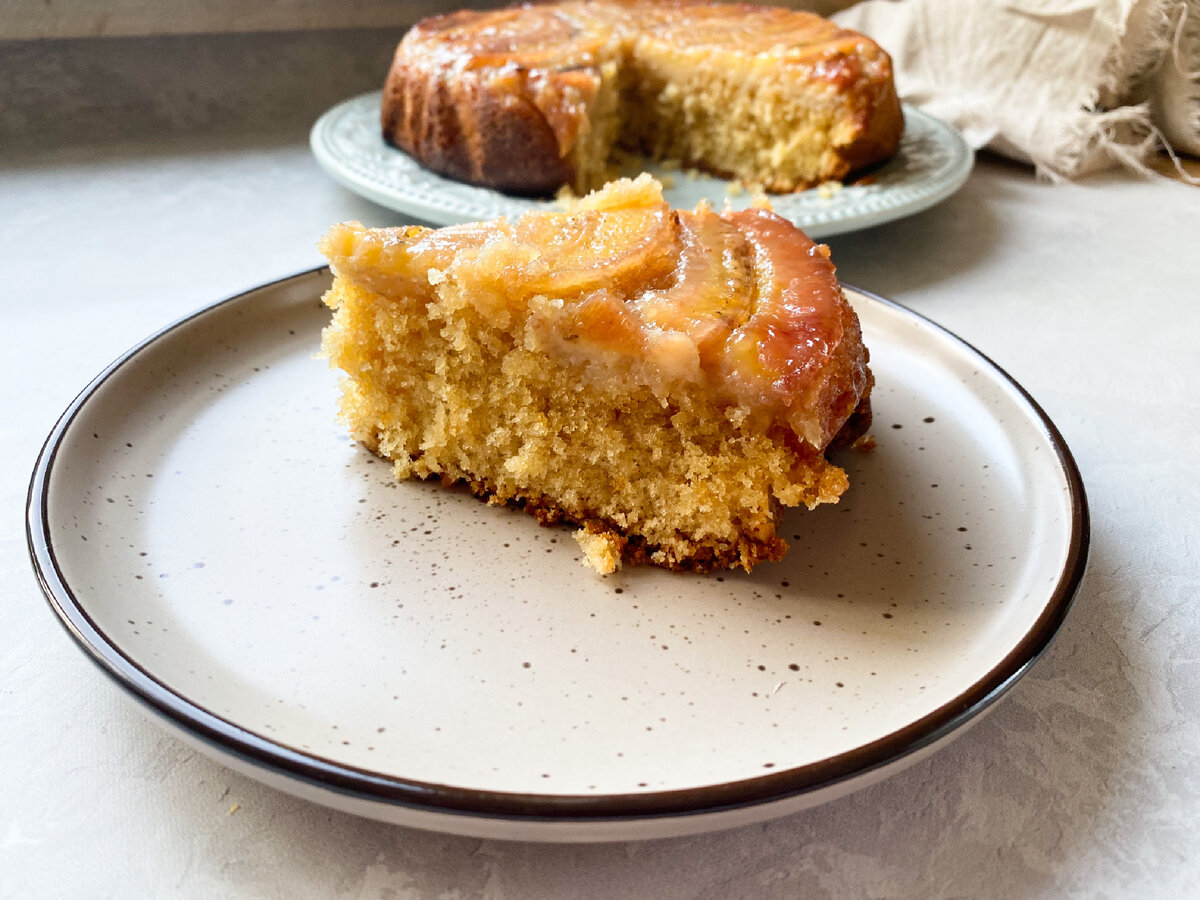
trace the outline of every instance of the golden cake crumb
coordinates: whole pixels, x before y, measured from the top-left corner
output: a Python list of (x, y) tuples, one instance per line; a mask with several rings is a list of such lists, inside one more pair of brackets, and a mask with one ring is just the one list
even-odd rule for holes
[(584, 554), (583, 563), (601, 574), (611, 574), (617, 571), (621, 565), (622, 542), (612, 532), (593, 532), (584, 528), (574, 533), (574, 538)]
[(824, 199), (832, 199), (843, 190), (843, 183), (836, 181), (827, 181), (820, 184), (817, 189), (819, 195)]

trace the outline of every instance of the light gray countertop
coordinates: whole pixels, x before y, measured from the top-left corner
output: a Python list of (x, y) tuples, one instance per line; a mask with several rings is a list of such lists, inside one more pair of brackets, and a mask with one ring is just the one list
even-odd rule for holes
[[(783, 819), (723, 833), (631, 844), (537, 845), (447, 837), (359, 819), (283, 795), (209, 761), (151, 724), (76, 648), (46, 607), (28, 562), (22, 519), (29, 476), (43, 439), (74, 395), (106, 364), (149, 333), (205, 304), (321, 263), (314, 243), (330, 223), (351, 218), (382, 225), (399, 219), (334, 185), (315, 165), (306, 146), (307, 127), (327, 104), (372, 86), (391, 37), (348, 34), (0, 45), (0, 257), (9, 347), (4, 355), (0, 567), (0, 897), (325, 897), (329, 898), (776, 897), (1185, 897), (1200, 884), (1200, 482), (1200, 412), (1194, 389), (1200, 378), (1200, 191), (1181, 182), (1110, 175), (1072, 186), (1039, 182), (1024, 168), (985, 157), (959, 194), (915, 217), (829, 240), (842, 280), (907, 305), (959, 334), (1001, 365), (1041, 403), (1074, 451), (1089, 494), (1093, 527), (1091, 565), (1074, 607), (1054, 646), (984, 721), (928, 760), (844, 799)], [(204, 80), (195, 84), (169, 61), (183, 51), (203, 63)], [(319, 68), (328, 87), (313, 93), (303, 81)]]

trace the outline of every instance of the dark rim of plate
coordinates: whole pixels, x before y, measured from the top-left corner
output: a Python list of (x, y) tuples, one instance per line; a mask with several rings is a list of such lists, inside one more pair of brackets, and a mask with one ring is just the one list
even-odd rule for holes
[(225, 305), (253, 299), (255, 295), (328, 278), (328, 268), (321, 267), (250, 290), (203, 308), (158, 331), (111, 363), (75, 398), (56, 423), (38, 457), (27, 496), (26, 537), (40, 587), (63, 626), (91, 660), (137, 700), (181, 730), (242, 761), (344, 796), (427, 812), (521, 821), (630, 822), (719, 812), (789, 799), (819, 791), (894, 763), (945, 738), (1000, 698), (1047, 649), (1066, 617), (1086, 570), (1090, 537), (1089, 511), (1080, 472), (1060, 432), (1034, 399), (1000, 367), (962, 339), (907, 307), (847, 285), (846, 289), (915, 318), (968, 349), (1014, 389), (1034, 413), (1054, 449), (1068, 487), (1072, 515), (1067, 560), (1046, 605), (1027, 633), (987, 675), (961, 692), (955, 699), (895, 732), (831, 758), (733, 782), (657, 792), (595, 795), (553, 795), (501, 792), (406, 780), (351, 766), (285, 746), (240, 727), (168, 688), (121, 650), (98, 627), (63, 576), (57, 563), (47, 511), (49, 480), (59, 448), (77, 414), (105, 381), (162, 336)]

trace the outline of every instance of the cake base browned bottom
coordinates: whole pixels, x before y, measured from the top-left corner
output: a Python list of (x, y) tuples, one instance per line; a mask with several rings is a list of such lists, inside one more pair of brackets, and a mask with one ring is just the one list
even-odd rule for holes
[[(775, 533), (761, 537), (742, 535), (735, 542), (688, 540), (688, 553), (682, 556), (649, 541), (642, 535), (628, 533), (608, 518), (595, 514), (569, 512), (552, 499), (542, 495), (501, 498), (495, 485), (483, 478), (443, 479), (439, 474), (430, 474), (423, 480), (437, 480), (447, 488), (464, 487), (475, 496), (489, 504), (508, 505), (525, 510), (542, 526), (566, 523), (577, 525), (590, 535), (603, 537), (621, 561), (634, 565), (647, 564), (675, 571), (705, 572), (738, 568), (750, 571), (757, 563), (779, 561), (787, 551), (787, 543)], [(869, 396), (864, 398), (827, 448), (833, 450), (849, 447), (864, 437), (873, 420)], [(778, 505), (775, 512), (776, 527), (784, 509)], [(375, 454), (377, 449), (363, 444)]]
[(682, 557), (650, 542), (642, 535), (628, 533), (615, 523), (602, 516), (568, 512), (553, 500), (544, 496), (517, 496), (506, 500), (498, 499), (495, 487), (487, 480), (467, 479), (448, 481), (435, 474), (423, 479), (438, 481), (448, 488), (464, 487), (481, 500), (499, 505), (508, 505), (528, 512), (540, 525), (573, 524), (592, 535), (605, 536), (625, 564), (647, 564), (675, 571), (707, 572), (722, 569), (744, 568), (748, 572), (756, 563), (778, 561), (787, 551), (787, 544), (775, 534), (763, 539), (744, 536), (733, 542), (690, 541), (687, 555)]

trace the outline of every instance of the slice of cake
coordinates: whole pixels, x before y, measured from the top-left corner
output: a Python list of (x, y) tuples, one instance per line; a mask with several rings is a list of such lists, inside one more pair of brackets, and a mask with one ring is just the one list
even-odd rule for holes
[(786, 548), (776, 529), (782, 507), (835, 502), (848, 485), (844, 472), (824, 457), (831, 445), (850, 442), (867, 428), (872, 380), (857, 318), (841, 291), (827, 252), (787, 221), (764, 209), (717, 213), (703, 205), (691, 212), (670, 210), (656, 181), (645, 177), (615, 182), (564, 212), (532, 212), (520, 218), (442, 228), (369, 229), (355, 223), (334, 226), (320, 244), (337, 276), (324, 301), (336, 311), (322, 344), (332, 364), (344, 371), (341, 414), (356, 439), (394, 463), (395, 475), (464, 483), (491, 503), (520, 503), (544, 523), (576, 522), (587, 561), (605, 573), (625, 560), (678, 568), (745, 567), (780, 558)]
[(384, 88), (381, 113), (383, 137), (429, 168), (455, 179), (515, 193), (550, 194), (566, 184), (580, 194), (607, 181), (613, 149), (619, 147), (785, 192), (839, 179), (894, 154), (904, 126), (889, 56), (871, 40), (810, 13), (744, 4), (711, 4), (685, 0), (562, 0), (487, 11), (463, 11), (421, 21), (400, 42)]

